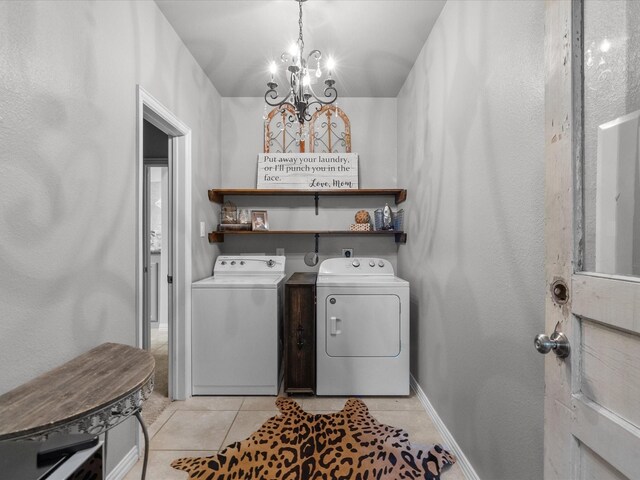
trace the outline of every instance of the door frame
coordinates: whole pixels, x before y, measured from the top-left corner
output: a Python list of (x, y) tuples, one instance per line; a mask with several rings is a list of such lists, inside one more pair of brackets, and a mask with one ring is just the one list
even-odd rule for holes
[(136, 345), (142, 349), (144, 320), (143, 316), (144, 254), (143, 226), (144, 190), (143, 120), (146, 120), (172, 138), (169, 155), (172, 171), (172, 184), (169, 189), (173, 191), (173, 226), (171, 234), (173, 242), (173, 300), (169, 317), (169, 397), (174, 400), (183, 400), (191, 390), (191, 354), (190, 349), (191, 307), (192, 255), (191, 247), (192, 225), (192, 207), (191, 194), (192, 186), (191, 129), (141, 86), (137, 84), (136, 149), (136, 195), (137, 199), (136, 226)]

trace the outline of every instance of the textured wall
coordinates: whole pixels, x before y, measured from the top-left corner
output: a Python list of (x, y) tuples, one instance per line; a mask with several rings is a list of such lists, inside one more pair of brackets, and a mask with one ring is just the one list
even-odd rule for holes
[(408, 186), (407, 216), (409, 243), (399, 251), (399, 273), (411, 282), (412, 313), (412, 372), (482, 479), (542, 479), (543, 423), (543, 358), (533, 349), (532, 338), (544, 328), (544, 275), (543, 241), (544, 3), (529, 1), (448, 1), (398, 98), (398, 184)]
[[(393, 188), (397, 185), (396, 98), (339, 98), (339, 105), (350, 118), (352, 133), (352, 151), (359, 154), (359, 180), (361, 188)], [(256, 188), (257, 154), (263, 150), (263, 126), (264, 98), (231, 98), (225, 97), (222, 101), (222, 159), (222, 183), (225, 188)], [(374, 208), (384, 208), (385, 201), (392, 202), (392, 197), (321, 197), (319, 216), (315, 215), (313, 197), (236, 197), (231, 200), (243, 207), (268, 210), (271, 229), (348, 229), (349, 224), (354, 223), (354, 213), (360, 209), (367, 209), (372, 216)], [(309, 235), (300, 236), (246, 237), (228, 237), (220, 247), (226, 254), (246, 252), (274, 254), (277, 247), (285, 248), (288, 272), (303, 271), (317, 271), (317, 267), (309, 268), (303, 262), (304, 253), (314, 250), (314, 237)], [(341, 255), (341, 248), (354, 248), (355, 256), (374, 256), (389, 259), (395, 266), (398, 248), (392, 237), (372, 238), (366, 237), (320, 237), (320, 260)]]
[[(193, 276), (200, 277), (210, 270), (216, 248), (197, 236), (197, 220), (206, 219), (213, 224), (214, 210), (206, 198), (206, 188), (220, 184), (219, 129), (220, 97), (153, 2), (108, 1), (84, 2), (0, 2), (0, 176), (0, 365), (0, 394), (103, 342), (135, 343), (136, 147), (136, 83), (145, 88), (193, 130)], [(115, 464), (132, 446), (133, 423), (110, 436), (109, 465)]]

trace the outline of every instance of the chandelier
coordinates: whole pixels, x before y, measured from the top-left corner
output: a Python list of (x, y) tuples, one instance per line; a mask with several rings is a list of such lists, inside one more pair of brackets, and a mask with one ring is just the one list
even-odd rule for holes
[[(307, 0), (296, 0), (299, 5), (299, 36), (297, 42), (292, 45), (288, 52), (282, 53), (281, 61), (288, 65), (286, 69), (289, 83), (287, 94), (280, 98), (277, 89), (278, 85), (275, 81), (275, 76), (277, 72), (277, 66), (275, 62), (270, 63), (271, 80), (267, 84), (268, 89), (264, 96), (267, 104), (273, 107), (282, 107), (286, 105), (293, 107), (298, 122), (302, 126), (306, 121), (310, 121), (314, 112), (323, 105), (333, 104), (337, 99), (337, 91), (334, 86), (335, 82), (332, 78), (332, 71), (335, 66), (333, 60), (329, 57), (325, 65), (328, 71), (327, 78), (324, 82), (325, 87), (321, 96), (316, 95), (312, 87), (312, 75), (315, 76), (316, 82), (322, 77), (321, 63), (322, 53), (318, 50), (312, 50), (305, 58), (304, 49), (302, 11), (302, 3)], [(310, 67), (315, 66), (315, 70)]]

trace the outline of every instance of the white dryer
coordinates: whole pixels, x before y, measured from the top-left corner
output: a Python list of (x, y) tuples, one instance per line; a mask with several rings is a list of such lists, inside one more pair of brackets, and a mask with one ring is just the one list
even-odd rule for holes
[(214, 264), (214, 276), (192, 283), (192, 395), (277, 395), (280, 379), (282, 307), (285, 278), (285, 256), (219, 256)]
[(409, 283), (395, 276), (393, 267), (388, 261), (377, 258), (336, 258), (325, 260), (320, 267), (316, 283), (317, 301), (317, 395), (409, 395)]

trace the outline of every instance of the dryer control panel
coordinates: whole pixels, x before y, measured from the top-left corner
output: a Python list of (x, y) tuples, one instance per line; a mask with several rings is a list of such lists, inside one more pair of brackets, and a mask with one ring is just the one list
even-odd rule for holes
[(320, 266), (319, 275), (389, 275), (394, 276), (394, 271), (393, 267), (389, 261), (383, 259), (370, 257), (357, 257), (353, 258), (334, 258), (323, 261)]

